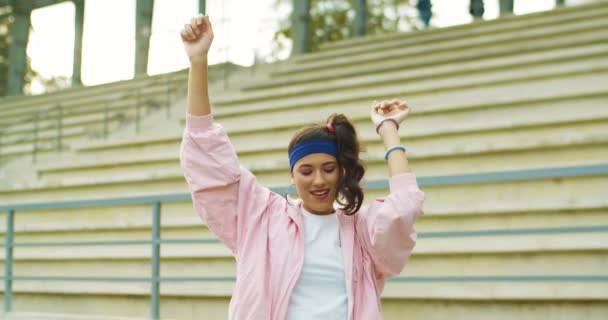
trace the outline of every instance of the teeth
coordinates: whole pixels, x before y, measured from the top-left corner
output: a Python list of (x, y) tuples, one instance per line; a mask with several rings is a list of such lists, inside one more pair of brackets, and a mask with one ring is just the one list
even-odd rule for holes
[(322, 196), (327, 194), (328, 192), (329, 191), (325, 191), (320, 193), (318, 192), (311, 192), (315, 195)]

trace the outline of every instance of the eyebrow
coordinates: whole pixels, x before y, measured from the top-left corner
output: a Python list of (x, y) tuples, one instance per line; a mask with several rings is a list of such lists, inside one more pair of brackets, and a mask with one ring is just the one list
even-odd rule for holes
[[(330, 162), (326, 162), (321, 165), (324, 166), (330, 164), (334, 164), (337, 162), (335, 161), (328, 161)], [(303, 164), (299, 166), (300, 168), (303, 167), (312, 167), (312, 165), (310, 164)]]

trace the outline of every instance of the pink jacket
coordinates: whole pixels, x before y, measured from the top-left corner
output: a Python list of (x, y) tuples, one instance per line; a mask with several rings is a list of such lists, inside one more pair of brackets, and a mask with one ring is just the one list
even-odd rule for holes
[[(231, 250), (236, 257), (237, 269), (237, 278), (229, 310), (229, 319), (248, 320), (285, 319), (291, 294), (303, 266), (304, 248), (300, 204), (291, 204), (282, 196), (271, 191), (257, 182), (255, 176), (247, 169), (239, 165), (236, 153), (221, 125), (213, 122), (213, 115), (195, 116), (188, 114), (180, 151), (180, 160), (192, 197), (194, 207), (208, 226)], [(422, 214), (424, 194), (418, 187), (414, 174), (405, 173), (391, 177), (389, 181), (390, 193), (384, 200), (377, 199), (353, 216), (348, 216), (338, 209), (341, 245), (343, 254), (351, 318), (355, 320), (382, 319), (380, 296), (387, 278), (400, 273), (412, 252), (416, 240), (415, 219)]]

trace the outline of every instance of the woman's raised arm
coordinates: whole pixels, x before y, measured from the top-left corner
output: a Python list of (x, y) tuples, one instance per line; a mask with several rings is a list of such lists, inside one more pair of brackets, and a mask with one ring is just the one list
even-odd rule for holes
[[(406, 103), (393, 99), (394, 100), (376, 103), (372, 106), (371, 117), (378, 133), (383, 140), (384, 146), (387, 151), (392, 148), (397, 150), (389, 152), (386, 160), (388, 165), (389, 173), (389, 177), (397, 175), (401, 173), (411, 172), (405, 150), (400, 150), (400, 137), (398, 131), (399, 124), (403, 122), (410, 112), (410, 108)], [(382, 114), (379, 114), (381, 109)]]
[(259, 184), (253, 174), (247, 169), (240, 165), (235, 150), (222, 126), (214, 121), (209, 101), (207, 77), (207, 54), (213, 38), (213, 33), (209, 17), (198, 16), (192, 19), (180, 33), (191, 64), (188, 86), (188, 94), (186, 122), (180, 150), (180, 161), (192, 198), (194, 208), (212, 231), (237, 255), (243, 241), (244, 230), (255, 228), (254, 224), (264, 214), (269, 202), (278, 197), (267, 188)]
[(184, 47), (190, 61), (190, 69), (188, 83), (187, 111), (190, 115), (201, 116), (211, 113), (210, 101), (208, 91), (208, 53), (214, 37), (212, 25), (208, 16), (198, 16), (191, 19), (190, 23), (185, 24), (181, 32), (181, 36)]

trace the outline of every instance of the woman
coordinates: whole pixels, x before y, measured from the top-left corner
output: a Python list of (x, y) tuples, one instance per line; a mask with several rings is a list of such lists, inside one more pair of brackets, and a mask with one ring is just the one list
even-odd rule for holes
[[(388, 163), (390, 195), (385, 199), (377, 199), (362, 209), (364, 195), (359, 183), (365, 172), (359, 157), (359, 145), (354, 127), (344, 115), (332, 115), (326, 124), (304, 128), (289, 143), (290, 177), (301, 200), (294, 204), (260, 184), (249, 170), (239, 165), (236, 153), (222, 127), (213, 121), (208, 94), (207, 71), (207, 55), (213, 39), (212, 26), (208, 16), (192, 18), (181, 32), (185, 50), (191, 62), (188, 89), (186, 126), (180, 150), (180, 162), (191, 192), (194, 207), (209, 227), (231, 250), (236, 257), (237, 278), (229, 310), (229, 319), (382, 319), (380, 298), (386, 279), (401, 272), (413, 250), (416, 238), (414, 226), (415, 218), (422, 214), (424, 195), (417, 186), (415, 175), (410, 172), (404, 148), (399, 145), (398, 125), (405, 119), (410, 110), (407, 105), (396, 100), (375, 104), (371, 109), (371, 118), (387, 149), (385, 157)], [(334, 200), (343, 206), (334, 206)]]

